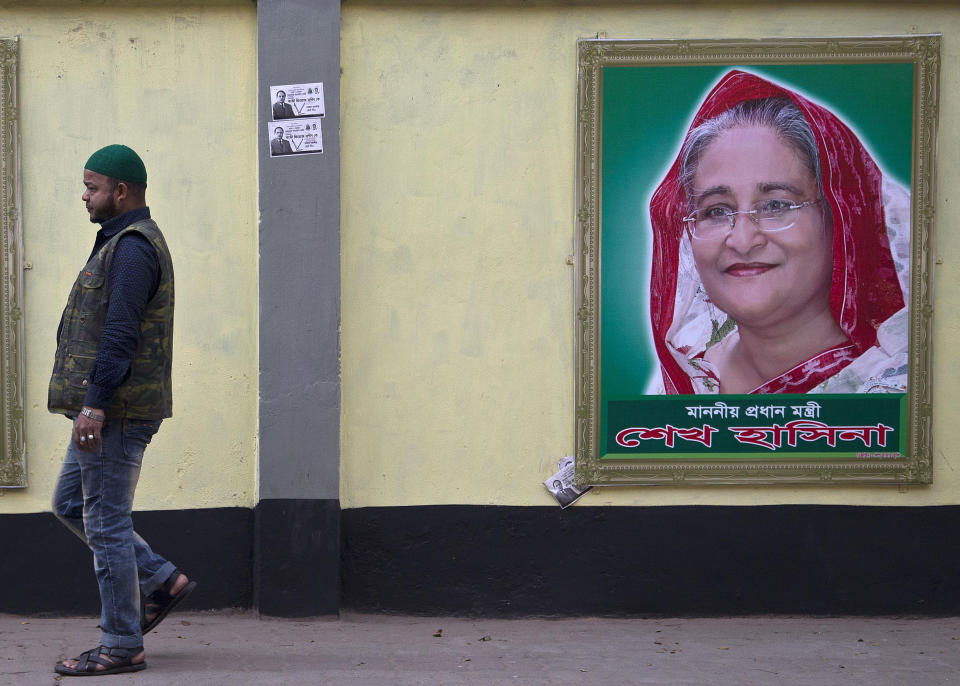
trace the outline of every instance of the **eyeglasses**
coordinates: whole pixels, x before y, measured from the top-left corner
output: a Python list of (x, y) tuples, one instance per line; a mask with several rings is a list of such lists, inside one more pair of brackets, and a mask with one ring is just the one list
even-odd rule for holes
[(787, 230), (795, 224), (800, 210), (808, 206), (819, 203), (820, 199), (808, 201), (798, 204), (782, 199), (766, 199), (752, 204), (749, 210), (732, 211), (721, 205), (695, 210), (688, 216), (682, 219), (694, 238), (702, 240), (716, 240), (726, 238), (732, 231), (735, 225), (737, 215), (746, 214), (761, 231), (769, 233)]

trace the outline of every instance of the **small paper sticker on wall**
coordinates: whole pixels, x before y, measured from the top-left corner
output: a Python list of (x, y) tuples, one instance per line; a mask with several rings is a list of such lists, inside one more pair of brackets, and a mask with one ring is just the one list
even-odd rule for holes
[(308, 83), (304, 84), (298, 84), (270, 86), (270, 97), (272, 105), (272, 119), (277, 120), (304, 117), (325, 117), (325, 109), (323, 87), (323, 83)]
[(589, 486), (581, 488), (577, 486), (574, 480), (575, 474), (575, 459), (572, 455), (561, 459), (558, 464), (558, 471), (550, 477), (544, 481), (544, 485), (557, 501), (561, 508), (565, 508), (576, 502), (583, 495), (593, 487)]
[(272, 121), (267, 123), (267, 130), (271, 157), (289, 156), (302, 154), (323, 153), (321, 118), (305, 118), (290, 120)]

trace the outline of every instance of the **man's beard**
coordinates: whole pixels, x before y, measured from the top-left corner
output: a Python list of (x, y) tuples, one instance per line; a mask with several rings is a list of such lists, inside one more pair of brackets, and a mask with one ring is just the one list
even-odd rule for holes
[(117, 208), (115, 200), (111, 197), (109, 201), (109, 204), (97, 211), (98, 212), (90, 214), (90, 223), (102, 223), (117, 215)]

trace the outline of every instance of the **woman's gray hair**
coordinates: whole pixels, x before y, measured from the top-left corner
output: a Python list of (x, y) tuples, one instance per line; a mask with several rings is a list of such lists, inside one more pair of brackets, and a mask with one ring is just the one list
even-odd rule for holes
[(772, 97), (742, 102), (699, 125), (690, 131), (681, 152), (681, 165), (679, 179), (690, 204), (695, 195), (692, 191), (692, 181), (698, 167), (700, 157), (706, 148), (727, 130), (744, 125), (766, 126), (774, 129), (781, 138), (798, 152), (816, 181), (819, 193), (822, 197), (821, 168), (816, 141), (812, 130), (799, 107), (790, 99), (783, 97)]

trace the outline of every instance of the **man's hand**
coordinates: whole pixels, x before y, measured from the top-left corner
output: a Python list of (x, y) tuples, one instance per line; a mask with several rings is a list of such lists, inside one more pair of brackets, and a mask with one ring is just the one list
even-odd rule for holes
[(103, 423), (104, 411), (96, 408), (90, 408), (85, 406), (83, 409), (90, 412), (101, 419), (92, 418), (84, 414), (78, 414), (74, 424), (73, 433), (73, 440), (80, 450), (93, 453), (99, 451), (101, 444), (101, 431)]

